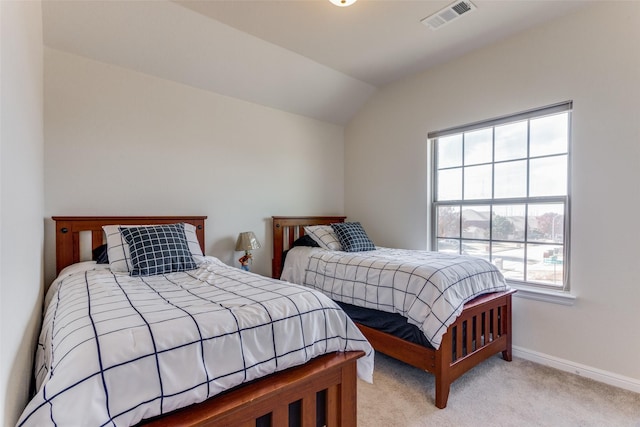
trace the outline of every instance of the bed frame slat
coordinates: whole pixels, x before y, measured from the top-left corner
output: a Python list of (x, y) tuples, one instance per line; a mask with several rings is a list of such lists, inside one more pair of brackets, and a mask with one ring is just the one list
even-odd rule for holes
[(101, 231), (93, 231), (92, 234), (92, 250), (93, 250), (100, 246), (104, 243), (104, 233)]
[(316, 415), (316, 393), (307, 393), (302, 399), (301, 409), (302, 413), (302, 425), (311, 427), (315, 425)]

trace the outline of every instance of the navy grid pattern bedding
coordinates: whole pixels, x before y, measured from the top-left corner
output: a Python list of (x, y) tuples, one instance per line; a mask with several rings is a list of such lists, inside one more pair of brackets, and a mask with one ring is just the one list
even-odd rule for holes
[[(292, 248), (287, 255), (282, 280), (301, 283), (292, 266), (306, 266), (302, 284), (321, 291), (334, 300), (353, 305), (399, 314), (407, 318), (408, 322), (420, 328), (434, 348), (438, 349), (443, 335), (463, 310), (463, 304), (480, 295), (508, 289), (502, 273), (488, 261), (480, 258), (426, 251), (395, 249), (378, 247), (375, 251), (349, 253), (312, 248)], [(302, 259), (294, 260), (296, 256), (308, 256), (308, 262)]]
[(364, 380), (371, 381), (373, 365), (373, 350), (354, 324), (336, 304), (320, 293), (227, 266), (215, 258), (208, 257), (198, 270), (145, 277), (132, 277), (125, 274), (114, 274), (106, 267), (89, 262), (77, 264), (63, 271), (46, 295), (46, 310), (36, 356), (35, 370), (37, 393), (25, 409), (19, 421), (18, 426), (129, 426), (147, 418), (198, 402), (240, 384), (289, 367), (302, 364), (319, 355), (339, 351), (362, 350), (368, 355), (358, 360), (358, 373)]

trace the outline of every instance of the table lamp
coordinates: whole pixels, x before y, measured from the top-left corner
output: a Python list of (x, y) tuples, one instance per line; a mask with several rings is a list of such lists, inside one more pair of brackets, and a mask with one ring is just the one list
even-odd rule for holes
[(254, 233), (250, 231), (248, 232), (241, 232), (238, 237), (235, 250), (238, 251), (244, 251), (245, 253), (239, 260), (241, 265), (241, 269), (249, 271), (249, 263), (252, 259), (252, 255), (250, 251), (255, 249), (259, 249), (261, 246)]

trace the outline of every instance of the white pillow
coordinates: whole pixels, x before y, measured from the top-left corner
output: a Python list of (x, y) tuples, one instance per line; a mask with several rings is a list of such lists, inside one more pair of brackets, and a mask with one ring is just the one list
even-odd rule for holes
[(320, 247), (325, 249), (338, 251), (342, 251), (342, 247), (338, 239), (338, 236), (330, 225), (321, 225), (317, 226), (304, 226), (305, 233), (311, 237)]
[[(110, 268), (112, 272), (121, 272), (128, 273), (132, 271), (133, 267), (128, 244), (120, 232), (120, 227), (141, 227), (150, 225), (108, 225), (102, 227), (106, 236), (107, 246), (107, 250)], [(185, 231), (185, 235), (188, 242), (188, 246), (195, 262), (198, 266), (205, 260), (196, 234), (196, 228), (193, 224), (184, 223)]]

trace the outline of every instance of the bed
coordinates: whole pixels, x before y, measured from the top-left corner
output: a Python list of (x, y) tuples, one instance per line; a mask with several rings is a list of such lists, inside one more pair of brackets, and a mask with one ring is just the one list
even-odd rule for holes
[[(18, 426), (72, 425), (225, 426), (318, 426), (356, 426), (356, 376), (370, 380), (373, 364), (371, 346), (339, 307), (319, 293), (307, 294), (305, 289), (225, 265), (214, 257), (204, 257), (204, 216), (136, 217), (68, 217), (54, 216), (56, 231), (56, 265), (58, 276), (45, 296), (45, 313), (34, 368), (37, 380), (36, 393), (23, 412)], [(107, 226), (117, 225), (118, 234), (137, 244), (140, 233), (178, 233), (176, 239), (186, 240), (177, 250), (190, 250), (190, 262), (203, 256), (197, 269), (169, 270), (157, 262), (144, 264), (140, 259), (138, 246), (121, 245), (131, 251), (124, 260), (112, 256), (112, 244), (108, 249), (109, 259), (106, 266), (92, 261), (80, 261), (87, 238), (92, 251), (105, 250), (102, 239), (112, 242)], [(115, 262), (131, 263), (131, 272), (122, 274), (112, 271)], [(90, 359), (83, 349), (88, 347), (99, 356)], [(230, 329), (224, 318), (233, 318), (236, 329)], [(273, 337), (271, 341), (261, 341), (264, 335)], [(268, 322), (253, 321), (260, 318), (268, 318)], [(224, 358), (212, 357), (223, 352)]]
[[(511, 297), (515, 290), (506, 288), (504, 290), (483, 294), (461, 305), (461, 312), (442, 333), (437, 347), (411, 341), (404, 336), (400, 338), (393, 333), (383, 332), (376, 327), (355, 320), (357, 325), (373, 346), (375, 350), (427, 371), (435, 375), (435, 406), (442, 409), (446, 407), (451, 383), (484, 360), (500, 352), (504, 360), (512, 361)], [(272, 216), (273, 241), (272, 276), (280, 279), (284, 264), (283, 257), (305, 233), (305, 227), (344, 223), (346, 217), (342, 216), (301, 217), (287, 216)], [(374, 313), (374, 317), (385, 314), (379, 311)]]

